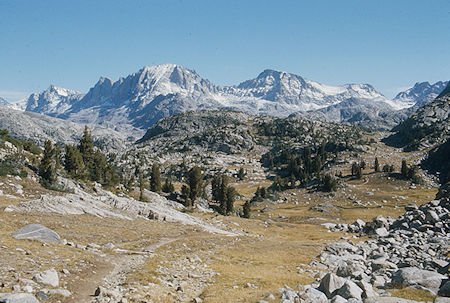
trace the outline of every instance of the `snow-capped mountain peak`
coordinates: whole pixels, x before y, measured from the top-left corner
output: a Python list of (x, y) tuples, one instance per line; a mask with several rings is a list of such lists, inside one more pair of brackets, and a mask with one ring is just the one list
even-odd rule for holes
[(40, 113), (44, 112), (50, 115), (55, 115), (63, 112), (69, 108), (72, 101), (76, 99), (80, 99), (82, 95), (76, 91), (58, 87), (54, 85), (50, 85), (47, 89), (39, 94), (35, 93), (30, 96), (27, 101), (26, 111), (40, 112)]
[(439, 81), (431, 85), (429, 82), (418, 82), (412, 87), (404, 91), (399, 93), (393, 100), (400, 103), (406, 104), (410, 106), (414, 106), (419, 107), (435, 99), (445, 88), (450, 81)]
[(138, 71), (116, 81), (103, 77), (84, 95), (73, 91), (51, 86), (43, 93), (30, 95), (27, 102), (27, 110), (69, 119), (73, 121), (87, 123), (100, 123), (112, 125), (125, 124), (146, 128), (162, 118), (181, 112), (206, 109), (231, 109), (253, 114), (263, 114), (275, 116), (287, 116), (295, 112), (322, 109), (348, 101), (354, 104), (360, 102), (367, 104), (375, 104), (377, 109), (383, 109), (390, 111), (407, 107), (409, 103), (388, 99), (368, 84), (348, 84), (337, 86), (326, 85), (286, 72), (267, 69), (260, 73), (256, 78), (245, 81), (236, 86), (217, 86), (200, 76), (194, 71), (175, 64), (163, 64), (154, 66), (145, 66)]

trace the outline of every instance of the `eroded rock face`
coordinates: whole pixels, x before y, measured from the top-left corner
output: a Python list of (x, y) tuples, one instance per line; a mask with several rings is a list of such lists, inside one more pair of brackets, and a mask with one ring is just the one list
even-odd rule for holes
[(13, 237), (17, 239), (26, 239), (42, 241), (42, 242), (61, 243), (61, 239), (59, 235), (54, 231), (40, 224), (31, 224), (22, 228), (14, 233)]

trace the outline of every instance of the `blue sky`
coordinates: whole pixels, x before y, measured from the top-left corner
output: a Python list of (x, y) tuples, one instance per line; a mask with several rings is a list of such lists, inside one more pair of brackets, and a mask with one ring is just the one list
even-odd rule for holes
[(369, 83), (390, 98), (400, 90), (422, 81), (450, 80), (450, 0), (372, 0), (287, 1), (243, 0), (211, 1), (195, 0), (138, 1), (0, 0), (0, 96), (11, 101), (45, 89), (51, 84), (85, 92), (102, 76), (115, 80), (138, 70), (143, 66), (165, 63), (175, 63), (197, 71), (203, 77), (219, 85), (232, 85), (257, 76), (262, 71), (268, 68), (286, 71), (329, 85), (349, 83)]

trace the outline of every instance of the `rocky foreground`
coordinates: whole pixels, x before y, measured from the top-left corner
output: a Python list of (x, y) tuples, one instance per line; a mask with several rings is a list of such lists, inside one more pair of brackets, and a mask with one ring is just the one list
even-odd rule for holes
[(331, 302), (335, 303), (348, 302), (399, 302), (416, 302), (409, 300), (391, 297), (387, 289), (408, 287), (427, 291), (437, 297), (434, 302), (450, 302), (450, 283), (449, 279), (450, 267), (449, 263), (450, 231), (450, 183), (441, 188), (435, 200), (419, 207), (415, 205), (407, 205), (405, 214), (395, 220), (379, 216), (369, 223), (359, 220), (352, 224), (337, 224), (329, 223), (323, 224), (332, 231), (347, 231), (357, 233), (361, 236), (370, 236), (369, 240), (362, 241), (357, 236), (353, 241), (332, 243), (310, 264), (321, 279), (315, 283), (303, 286), (298, 286), (298, 291), (287, 287), (280, 289), (283, 303), (296, 302)]

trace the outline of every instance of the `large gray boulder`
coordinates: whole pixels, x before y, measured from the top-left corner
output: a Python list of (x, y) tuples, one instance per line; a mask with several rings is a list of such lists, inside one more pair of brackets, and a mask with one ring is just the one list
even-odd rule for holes
[(39, 283), (52, 286), (53, 287), (57, 287), (59, 284), (59, 279), (58, 274), (54, 268), (41, 272), (33, 276), (33, 280)]
[(378, 297), (378, 295), (374, 290), (372, 284), (369, 283), (364, 281), (358, 281), (356, 284), (363, 290), (362, 297), (365, 298), (369, 298)]
[(445, 276), (433, 271), (422, 270), (418, 268), (414, 267), (407, 267), (400, 269), (393, 274), (392, 281), (392, 285), (395, 287), (399, 287), (418, 286), (427, 290), (436, 295), (443, 280), (447, 278)]
[(347, 299), (354, 298), (358, 300), (362, 300), (362, 298), (363, 290), (355, 283), (349, 280), (347, 280), (341, 288), (337, 291), (337, 295), (339, 295)]
[(326, 295), (322, 292), (314, 288), (308, 288), (301, 296), (301, 298), (304, 300), (301, 302), (308, 303), (328, 303), (328, 300)]
[(39, 302), (32, 294), (24, 293), (17, 293), (15, 294), (0, 294), (0, 303), (39, 303)]
[(332, 273), (327, 273), (322, 279), (321, 281), (318, 289), (322, 292), (330, 299), (332, 298), (335, 292), (343, 286), (346, 281), (346, 279), (340, 277)]
[(20, 229), (13, 234), (13, 237), (17, 239), (23, 239), (38, 240), (44, 242), (57, 243), (61, 243), (61, 239), (59, 235), (54, 231), (40, 224), (30, 224)]

